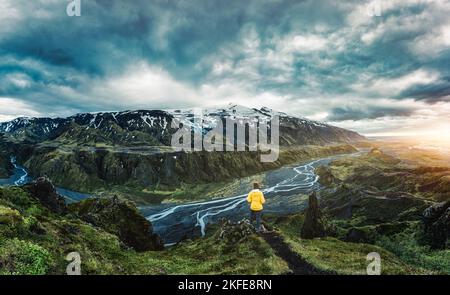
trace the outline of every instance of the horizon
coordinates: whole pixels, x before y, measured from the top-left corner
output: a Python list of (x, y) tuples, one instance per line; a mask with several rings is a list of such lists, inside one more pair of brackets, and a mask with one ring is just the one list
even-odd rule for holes
[[(367, 12), (374, 2), (282, 1), (262, 3), (258, 1), (217, 3), (215, 9), (206, 1), (138, 1), (126, 3), (95, 1), (81, 1), (81, 15), (72, 17), (66, 14), (67, 1), (18, 1), (4, 0), (0, 5), (0, 123), (19, 117), (66, 117), (79, 113), (125, 110), (206, 108), (231, 101), (246, 107), (266, 106), (275, 110), (355, 131), (366, 136), (414, 136), (428, 138), (450, 133), (450, 23), (448, 19), (450, 4), (446, 1), (377, 1), (379, 12), (374, 15)], [(277, 17), (270, 17), (273, 11), (277, 11)]]
[[(35, 117), (31, 116), (22, 116), (11, 119), (13, 120), (8, 120), (2, 121), (0, 118), (0, 123), (6, 123), (11, 122), (17, 119), (28, 119), (39, 118), (62, 119), (83, 114), (93, 114), (116, 113), (130, 112), (143, 111), (154, 111), (159, 110), (168, 112), (178, 110), (183, 110), (185, 111), (192, 110), (192, 108), (166, 109), (162, 109), (148, 108), (146, 109), (135, 109), (113, 110), (107, 111), (109, 110), (98, 111), (92, 112), (78, 113), (67, 116), (55, 116), (51, 117), (47, 116), (39, 116)], [(426, 133), (418, 134), (427, 138), (417, 138), (418, 133), (379, 133), (365, 134), (358, 132), (360, 134), (371, 140), (384, 139), (392, 139), (413, 140), (419, 142), (425, 140), (434, 141), (428, 136), (430, 135)], [(229, 102), (227, 104), (212, 106), (207, 109), (215, 108), (213, 109), (226, 108), (232, 106), (244, 107), (241, 105)], [(302, 116), (296, 116), (288, 113), (284, 113), (289, 116), (293, 116), (299, 118), (305, 118), (311, 121), (315, 121), (328, 124), (329, 123), (323, 121), (310, 119), (306, 117)], [(267, 107), (265, 106), (258, 107), (245, 107), (246, 108), (259, 110)], [(450, 146), (450, 143), (446, 143), (444, 144)], [(270, 109), (276, 112), (279, 110)], [(356, 130), (349, 129), (348, 130), (354, 131)], [(442, 143), (442, 140), (437, 142)], [(449, 128), (450, 131), (450, 125)]]

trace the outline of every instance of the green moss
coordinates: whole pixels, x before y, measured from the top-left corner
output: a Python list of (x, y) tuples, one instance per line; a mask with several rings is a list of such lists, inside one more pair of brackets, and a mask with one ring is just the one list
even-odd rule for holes
[[(286, 262), (276, 256), (268, 244), (262, 239), (256, 236), (250, 236), (237, 245), (225, 245), (218, 237), (218, 228), (211, 227), (209, 237), (187, 241), (163, 251), (148, 251), (139, 253), (125, 246), (116, 235), (107, 232), (84, 222), (73, 215), (60, 216), (47, 211), (38, 204), (31, 202), (26, 202), (21, 198), (17, 199), (19, 203), (14, 203), (14, 198), (11, 198), (11, 206), (15, 206), (23, 215), (24, 221), (15, 227), (0, 224), (0, 274), (64, 274), (68, 263), (65, 259), (67, 254), (74, 251), (80, 253), (82, 274), (274, 274), (287, 273), (289, 269)], [(0, 201), (5, 202), (4, 196), (10, 197), (15, 192), (23, 194), (23, 198), (31, 198), (19, 188), (0, 188)]]
[(367, 255), (372, 252), (376, 252), (380, 254), (381, 258), (381, 268), (382, 274), (414, 274), (425, 273), (422, 269), (413, 267), (403, 262), (394, 255), (380, 247), (368, 244), (352, 243), (343, 242), (335, 238), (328, 237), (323, 239), (316, 239), (308, 240), (292, 237), (286, 237), (286, 241), (294, 251), (303, 257), (308, 261), (320, 269), (334, 271), (340, 274), (366, 274), (366, 271), (368, 263), (366, 259)]
[[(319, 269), (336, 272), (339, 274), (366, 274), (366, 270), (368, 263), (366, 259), (367, 253), (376, 252), (380, 254), (382, 261), (382, 274), (420, 274), (430, 272), (417, 265), (411, 264), (401, 259), (394, 254), (379, 246), (362, 243), (356, 243), (346, 242), (333, 237), (328, 237), (320, 239), (300, 239), (300, 232), (303, 222), (303, 213), (291, 216), (277, 219), (273, 221), (274, 225), (278, 229), (294, 252), (298, 253), (302, 257)], [(374, 241), (382, 232), (383, 234), (403, 229), (403, 224), (395, 223), (384, 225), (380, 229), (376, 226), (367, 226), (358, 228), (364, 232)], [(342, 223), (334, 222), (336, 229), (336, 237), (345, 238), (349, 229), (342, 228)]]
[(19, 212), (19, 211), (6, 207), (0, 205), (0, 224), (13, 225), (22, 221), (22, 217)]
[(420, 238), (420, 231), (411, 227), (410, 229), (392, 236), (386, 236), (382, 237), (377, 241), (377, 245), (381, 246), (395, 254), (403, 261), (417, 267), (422, 267), (431, 271), (439, 272), (447, 274), (450, 274), (450, 249), (442, 250), (431, 250), (430, 247), (419, 244)]
[[(139, 258), (143, 261), (138, 268), (146, 266), (146, 269), (142, 268), (143, 273), (156, 272), (167, 274), (276, 274), (287, 273), (289, 269), (286, 262), (276, 256), (268, 244), (262, 238), (255, 236), (251, 236), (240, 243), (231, 247), (222, 243), (218, 238), (218, 233), (205, 238), (182, 243), (162, 253), (144, 253)], [(153, 269), (148, 267), (153, 265)]]
[(31, 242), (21, 240), (17, 239), (8, 240), (1, 243), (0, 252), (0, 274), (27, 275), (42, 275), (47, 273), (52, 260), (48, 251), (42, 247)]

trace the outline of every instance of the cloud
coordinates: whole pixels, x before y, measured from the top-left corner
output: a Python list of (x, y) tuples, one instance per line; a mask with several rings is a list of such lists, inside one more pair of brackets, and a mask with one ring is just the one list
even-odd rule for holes
[[(435, 85), (440, 79), (438, 72), (433, 72), (419, 69), (398, 77), (392, 77), (388, 78), (384, 77), (372, 77), (368, 79), (362, 79), (363, 82), (352, 85), (352, 88), (359, 93), (366, 93), (369, 97), (370, 95), (385, 96), (390, 96), (395, 97), (409, 89), (418, 87), (422, 89), (426, 86)], [(401, 96), (405, 98), (405, 95)]]
[[(374, 1), (276, 0), (222, 1), (196, 0), (192, 1), (138, 0), (130, 2), (95, 0), (82, 2), (82, 17), (69, 18), (65, 12), (66, 1), (50, 0), (3, 0), (0, 5), (0, 97), (8, 97), (8, 105), (14, 105), (26, 115), (64, 116), (77, 112), (143, 108), (176, 108), (222, 104), (232, 102), (249, 106), (267, 106), (296, 115), (302, 115), (354, 126), (361, 131), (367, 130), (366, 123), (371, 122), (380, 130), (394, 128), (391, 122), (422, 122), (420, 118), (434, 116), (446, 121), (450, 92), (450, 52), (448, 15), (450, 8), (448, 1), (399, 0), (379, 1), (381, 16), (368, 16), (367, 6)], [(7, 119), (14, 113), (2, 108), (0, 114)]]
[(12, 98), (0, 97), (0, 108), (1, 112), (0, 117), (0, 122), (4, 121), (8, 121), (18, 117), (25, 116), (40, 116), (41, 114), (29, 108), (27, 104), (19, 100)]
[(367, 119), (374, 119), (378, 118), (391, 116), (396, 117), (405, 116), (409, 116), (413, 114), (413, 111), (408, 109), (403, 109), (383, 107), (372, 107), (364, 109), (349, 107), (343, 108), (335, 108), (331, 110), (331, 114), (328, 115), (327, 120), (332, 121), (358, 120)]

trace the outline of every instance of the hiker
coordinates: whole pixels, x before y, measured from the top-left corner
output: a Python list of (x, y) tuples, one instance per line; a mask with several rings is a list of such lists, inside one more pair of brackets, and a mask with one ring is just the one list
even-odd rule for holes
[(255, 218), (256, 220), (256, 230), (257, 232), (261, 231), (261, 217), (263, 209), (263, 204), (265, 203), (265, 199), (263, 194), (260, 190), (260, 186), (259, 183), (255, 182), (253, 184), (253, 190), (249, 193), (247, 198), (247, 202), (250, 203), (250, 222), (252, 223)]

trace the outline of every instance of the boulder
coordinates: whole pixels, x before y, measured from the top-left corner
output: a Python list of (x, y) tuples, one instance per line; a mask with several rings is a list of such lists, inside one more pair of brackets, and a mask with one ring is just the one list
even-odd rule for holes
[(318, 201), (315, 191), (309, 197), (309, 205), (306, 211), (305, 219), (301, 231), (301, 238), (307, 239), (311, 239), (317, 237), (323, 237), (326, 235), (326, 231), (325, 224), (323, 219), (321, 210), (320, 210)]
[(325, 186), (330, 186), (339, 182), (339, 180), (332, 174), (331, 169), (327, 166), (319, 166), (316, 170), (316, 174), (319, 175), (319, 183)]
[(423, 215), (424, 233), (425, 239), (429, 245), (433, 248), (448, 248), (449, 244), (450, 228), (450, 200), (445, 202), (444, 202), (433, 205), (424, 210)]
[(235, 244), (240, 242), (246, 239), (250, 235), (256, 232), (255, 231), (254, 227), (248, 219), (243, 219), (235, 224), (229, 220), (222, 219), (221, 224), (221, 229), (219, 239), (223, 241), (227, 244)]
[(62, 214), (67, 213), (67, 207), (65, 203), (64, 198), (57, 193), (55, 188), (48, 178), (44, 177), (37, 178), (37, 180), (30, 184), (25, 185), (23, 188), (31, 194), (31, 196), (38, 200), (41, 204), (50, 210), (55, 213)]
[(358, 243), (373, 243), (374, 241), (374, 234), (372, 231), (362, 228), (361, 228), (354, 227), (349, 229), (345, 237), (345, 241), (349, 242)]
[(0, 205), (0, 224), (13, 225), (18, 223), (22, 221), (23, 220), (21, 215), (19, 212), (19, 211), (6, 207)]
[(125, 200), (121, 200), (116, 196), (111, 198), (98, 198), (88, 199), (70, 205), (70, 210), (79, 216), (84, 221), (101, 228), (110, 233), (115, 235), (126, 245), (138, 251), (156, 250), (160, 250), (164, 249), (164, 244), (158, 235), (153, 232), (152, 224), (140, 214), (135, 205)]

